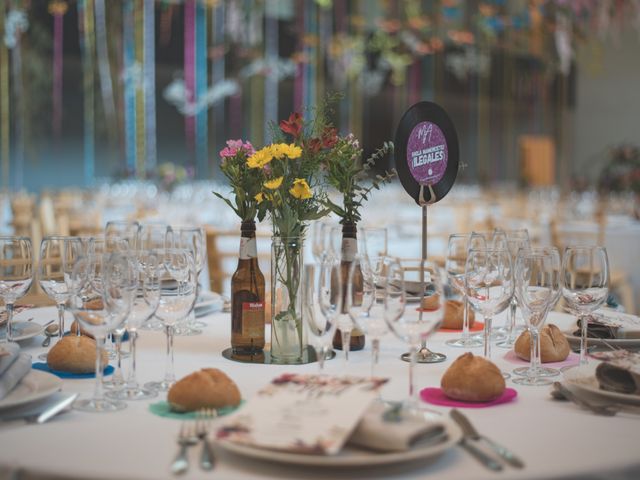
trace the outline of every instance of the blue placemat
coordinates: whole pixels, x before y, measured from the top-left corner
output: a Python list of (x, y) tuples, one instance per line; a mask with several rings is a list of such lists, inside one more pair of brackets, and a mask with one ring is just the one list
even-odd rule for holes
[[(74, 373), (59, 371), (50, 369), (47, 363), (41, 362), (37, 362), (32, 364), (33, 369), (39, 370), (54, 374), (60, 378), (65, 379), (80, 379), (95, 378), (95, 372), (78, 374)], [(104, 375), (111, 375), (114, 371), (114, 366), (108, 365), (104, 370)]]

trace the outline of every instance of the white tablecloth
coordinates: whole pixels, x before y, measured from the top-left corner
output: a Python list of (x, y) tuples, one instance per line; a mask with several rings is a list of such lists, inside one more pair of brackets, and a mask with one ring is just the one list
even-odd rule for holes
[[(259, 478), (283, 479), (370, 478), (396, 478), (409, 479), (433, 476), (443, 479), (546, 478), (640, 478), (640, 417), (624, 414), (613, 417), (596, 416), (569, 403), (550, 400), (549, 387), (527, 387), (514, 385), (508, 380), (508, 386), (515, 387), (519, 394), (516, 402), (491, 408), (464, 410), (479, 430), (518, 453), (527, 462), (524, 471), (508, 467), (500, 475), (488, 471), (459, 447), (453, 448), (434, 461), (384, 467), (335, 470), (325, 470), (286, 466), (251, 460), (216, 450), (218, 462), (213, 472), (205, 473), (196, 466), (200, 448), (191, 448), (191, 469), (185, 478), (254, 479)], [(126, 410), (114, 413), (95, 414), (72, 411), (59, 416), (44, 425), (0, 424), (0, 478), (9, 478), (9, 472), (21, 471), (24, 477), (160, 479), (171, 477), (168, 468), (177, 451), (175, 440), (180, 426), (177, 420), (157, 417), (148, 411), (148, 404), (156, 400), (130, 402)], [(221, 351), (229, 344), (230, 314), (219, 313), (205, 318), (209, 325), (202, 336), (176, 337), (176, 369), (178, 378), (204, 366), (221, 368), (237, 382), (244, 397), (248, 398), (271, 378), (283, 372), (317, 372), (317, 365), (293, 366), (255, 365), (230, 362), (221, 356)], [(406, 347), (390, 335), (383, 339), (380, 364), (376, 373), (392, 378), (383, 392), (384, 399), (402, 400), (407, 392), (408, 364), (398, 359)], [(143, 331), (139, 343), (139, 377), (142, 382), (159, 379), (164, 371), (164, 337), (162, 333)], [(445, 347), (443, 342), (456, 333), (438, 333), (429, 341), (432, 348), (450, 356), (444, 364), (416, 366), (418, 387), (438, 386), (441, 375), (462, 350)], [(364, 351), (354, 352), (346, 369), (340, 356), (326, 364), (327, 372), (369, 375), (370, 351), (367, 345)], [(64, 391), (91, 394), (94, 380), (65, 380)], [(503, 358), (506, 351), (495, 347), (492, 358), (504, 370), (509, 371), (516, 366)], [(41, 322), (54, 317), (54, 308), (23, 312)], [(41, 352), (41, 336), (23, 343), (24, 349), (36, 355)], [(552, 313), (552, 321), (562, 326), (567, 320), (566, 316)], [(448, 408), (432, 407), (445, 414)]]

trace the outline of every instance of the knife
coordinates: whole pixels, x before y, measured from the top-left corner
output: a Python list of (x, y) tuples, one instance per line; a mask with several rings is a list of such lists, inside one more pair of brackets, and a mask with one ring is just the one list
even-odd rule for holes
[(478, 441), (482, 440), (497, 454), (506, 462), (514, 468), (524, 468), (524, 462), (511, 451), (487, 437), (479, 433), (467, 418), (458, 409), (452, 409), (450, 415), (452, 418), (462, 429), (466, 438)]

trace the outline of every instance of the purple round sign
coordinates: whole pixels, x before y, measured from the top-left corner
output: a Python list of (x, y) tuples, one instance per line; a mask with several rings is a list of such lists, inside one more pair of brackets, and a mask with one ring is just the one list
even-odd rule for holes
[(441, 180), (445, 173), (448, 161), (448, 146), (444, 135), (441, 129), (434, 123), (428, 121), (424, 121), (416, 125), (411, 132), (407, 145), (407, 161), (411, 175), (420, 185), (435, 185)]

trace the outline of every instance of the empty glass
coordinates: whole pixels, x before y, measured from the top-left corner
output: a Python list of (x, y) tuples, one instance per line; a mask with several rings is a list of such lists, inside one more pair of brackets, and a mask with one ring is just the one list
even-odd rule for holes
[[(418, 349), (423, 341), (440, 326), (444, 313), (444, 292), (441, 276), (436, 265), (424, 260), (397, 260), (388, 264), (384, 300), (384, 318), (391, 331), (400, 339), (409, 344), (409, 397), (405, 404), (406, 410), (411, 412), (420, 408), (414, 383), (414, 371)], [(423, 293), (416, 296), (415, 291)]]
[[(167, 238), (169, 226), (167, 224), (159, 222), (157, 223), (153, 223), (141, 222), (138, 234), (137, 245), (137, 249), (146, 251), (164, 249), (168, 247)], [(153, 315), (141, 328), (155, 331), (164, 329), (163, 324)]]
[(32, 282), (33, 273), (32, 247), (30, 238), (11, 236), (0, 236), (0, 298), (4, 301), (7, 314), (6, 329), (6, 335), (0, 341), (1, 343), (12, 342), (14, 337), (12, 327), (14, 305), (17, 300), (26, 294)]
[(559, 371), (553, 369), (541, 367), (540, 348), (540, 330), (544, 324), (548, 313), (559, 299), (560, 255), (555, 247), (546, 247), (531, 249), (521, 249), (517, 255), (514, 269), (515, 279), (515, 296), (522, 311), (531, 336), (530, 368), (523, 367), (514, 370), (515, 373), (524, 377), (513, 379), (514, 383), (532, 386), (547, 385), (553, 383), (548, 377), (558, 375)]
[(608, 256), (605, 248), (597, 246), (570, 246), (565, 249), (562, 263), (561, 286), (562, 295), (570, 311), (579, 317), (581, 329), (580, 356), (580, 366), (588, 364), (587, 355), (587, 339), (588, 315), (602, 305), (606, 300), (608, 295), (609, 273)]
[(383, 268), (383, 263), (388, 251), (388, 236), (386, 228), (380, 228), (366, 227), (359, 230), (360, 248), (360, 253), (366, 257), (371, 271), (374, 276), (374, 282), (379, 283), (380, 277), (384, 275)]
[(493, 316), (503, 311), (509, 304), (514, 293), (513, 273), (510, 254), (507, 249), (473, 249), (468, 252), (465, 271), (465, 291), (470, 304), (475, 311), (484, 317), (484, 355), (486, 359), (491, 359), (491, 329)]
[[(83, 249), (81, 241), (78, 237), (58, 236), (47, 236), (42, 241), (40, 247), (40, 256), (38, 266), (38, 279), (41, 287), (48, 297), (55, 301), (58, 314), (58, 339), (63, 337), (65, 330), (65, 305), (69, 297), (68, 281), (76, 260), (82, 255)], [(39, 356), (39, 360), (47, 360), (47, 352)]]
[(160, 292), (159, 303), (155, 315), (163, 324), (167, 340), (165, 377), (161, 382), (148, 382), (144, 387), (160, 391), (168, 391), (175, 381), (173, 343), (175, 328), (179, 323), (184, 322), (195, 305), (197, 278), (195, 263), (192, 253), (186, 249), (166, 249), (157, 251), (159, 262), (159, 272)]
[(133, 264), (124, 253), (108, 253), (81, 257), (76, 261), (69, 282), (70, 290), (69, 307), (81, 327), (94, 336), (96, 343), (96, 380), (93, 398), (78, 400), (72, 405), (75, 409), (91, 412), (104, 412), (120, 410), (126, 407), (125, 403), (104, 398), (102, 381), (104, 366), (102, 362), (102, 352), (107, 335), (124, 321), (131, 309), (136, 280)]

